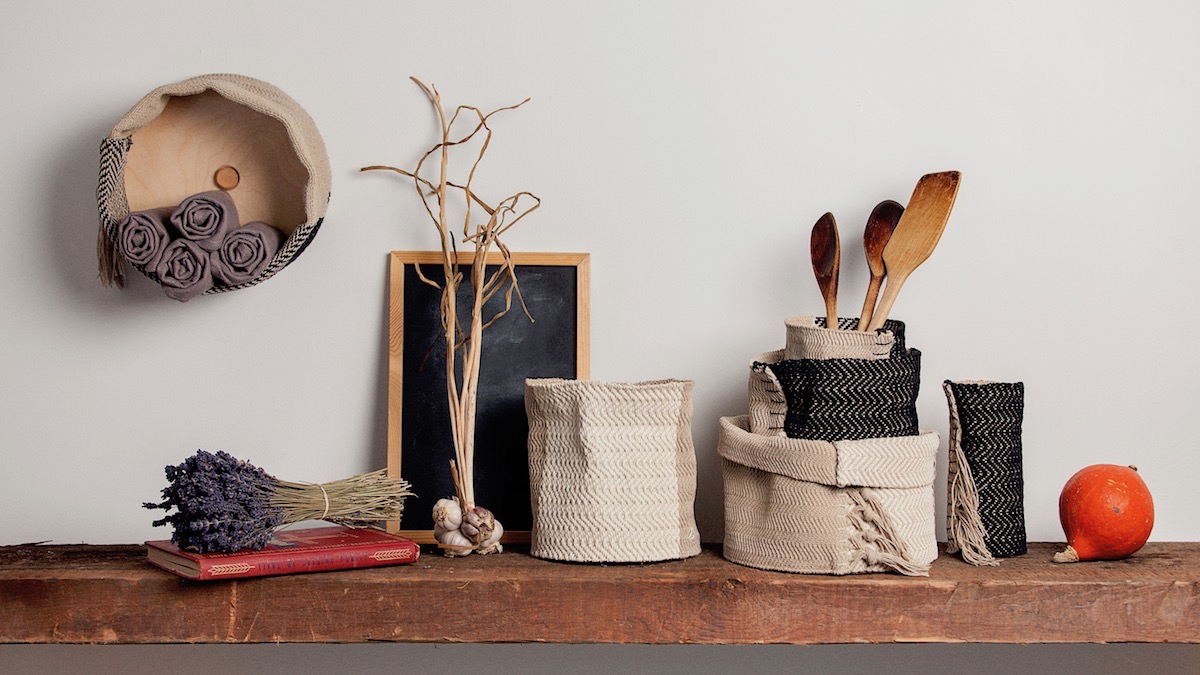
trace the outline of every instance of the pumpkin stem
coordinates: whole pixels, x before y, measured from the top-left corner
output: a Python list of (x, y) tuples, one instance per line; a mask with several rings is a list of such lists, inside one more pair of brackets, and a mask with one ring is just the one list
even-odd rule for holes
[(1052, 559), (1054, 563), (1070, 563), (1079, 561), (1079, 557), (1077, 551), (1072, 546), (1068, 545), (1064, 551), (1055, 554)]

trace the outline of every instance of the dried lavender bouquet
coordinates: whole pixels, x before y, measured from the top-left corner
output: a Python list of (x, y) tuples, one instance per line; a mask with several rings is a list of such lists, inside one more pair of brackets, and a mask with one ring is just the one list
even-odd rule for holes
[(325, 520), (352, 526), (366, 526), (375, 522), (398, 519), (402, 513), (404, 497), (412, 495), (408, 481), (388, 477), (383, 470), (321, 484), (297, 483), (279, 480), (254, 465), (221, 451), (214, 454), (200, 450), (177, 466), (166, 465), (165, 472), (170, 484), (162, 490), (163, 502), (144, 502), (144, 508), (167, 510), (169, 514), (153, 522), (154, 526), (171, 525), (175, 529), (170, 540), (182, 549), (204, 553), (263, 548), (280, 525), (308, 520)]

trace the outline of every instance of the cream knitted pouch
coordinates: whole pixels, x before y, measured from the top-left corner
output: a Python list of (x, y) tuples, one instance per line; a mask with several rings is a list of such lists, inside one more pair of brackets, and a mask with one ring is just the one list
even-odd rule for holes
[(696, 461), (691, 431), (691, 381), (666, 380), (627, 384), (554, 379), (526, 380), (526, 406), (529, 422), (529, 471), (533, 521), (531, 554), (538, 557), (576, 562), (644, 562), (691, 557), (701, 552), (694, 516)]
[(939, 436), (931, 430), (914, 436), (829, 442), (752, 434), (748, 416), (721, 418), (718, 452), (722, 458), (725, 502), (724, 556), (731, 561), (753, 567), (790, 572), (840, 574), (893, 571), (909, 575), (925, 575), (937, 554), (932, 487)]

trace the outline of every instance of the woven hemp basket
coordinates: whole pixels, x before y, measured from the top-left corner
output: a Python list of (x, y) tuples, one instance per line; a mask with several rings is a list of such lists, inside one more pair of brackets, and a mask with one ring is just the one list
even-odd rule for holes
[[(895, 321), (878, 333), (852, 333), (856, 320), (841, 319), (839, 331), (826, 330), (821, 319), (798, 317), (787, 320), (788, 342), (785, 349), (760, 355), (750, 364), (748, 416), (721, 418), (718, 451), (722, 459), (725, 499), (724, 556), (739, 564), (787, 572), (841, 574), (891, 571), (923, 576), (937, 556), (933, 487), (939, 438), (936, 432), (916, 433), (915, 400), (919, 377), (919, 352), (904, 348), (903, 325)], [(817, 411), (818, 423), (806, 430), (791, 419), (798, 404)], [(829, 377), (783, 383), (788, 374), (806, 368), (837, 374)], [(832, 398), (813, 392), (813, 388), (833, 391)]]
[(997, 558), (1024, 555), (1027, 551), (1024, 511), (1022, 437), (1024, 386), (1022, 382), (948, 381), (942, 383), (950, 411), (949, 467), (948, 471), (947, 552), (960, 552), (966, 562), (977, 565), (997, 565)]
[(529, 468), (533, 521), (531, 554), (541, 558), (580, 562), (645, 562), (684, 558), (700, 554), (699, 536), (695, 522), (696, 461), (691, 431), (691, 381), (667, 380), (626, 384), (554, 379), (527, 379), (525, 404), (529, 421)]
[[(193, 194), (220, 189), (231, 195), (242, 223), (261, 221), (281, 230), (287, 237), (266, 267), (249, 281), (232, 285), (217, 285), (207, 293), (217, 293), (250, 287), (270, 278), (292, 262), (314, 238), (324, 218), (330, 197), (331, 172), (325, 146), (312, 118), (292, 99), (272, 84), (241, 75), (212, 74), (162, 86), (148, 93), (118, 121), (101, 145), (97, 195), (99, 222), (97, 253), (102, 283), (123, 285), (125, 262), (116, 250), (117, 228), (131, 212), (174, 206)], [(157, 281), (154, 271), (135, 266), (142, 273)]]

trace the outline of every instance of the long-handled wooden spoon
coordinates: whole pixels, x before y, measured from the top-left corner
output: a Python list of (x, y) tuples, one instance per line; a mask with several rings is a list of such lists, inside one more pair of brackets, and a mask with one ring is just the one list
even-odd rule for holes
[(883, 257), (887, 275), (886, 284), (868, 330), (876, 330), (886, 321), (898, 294), (909, 275), (931, 255), (943, 232), (954, 204), (961, 176), (956, 170), (922, 176), (889, 242), (885, 248)]
[(830, 213), (825, 213), (816, 223), (811, 231), (810, 250), (812, 263), (817, 282), (825, 303), (827, 322), (827, 328), (836, 330), (838, 326), (837, 303), (837, 295), (840, 265), (840, 243), (834, 216)]
[(904, 211), (904, 207), (892, 200), (885, 200), (877, 205), (870, 215), (864, 230), (864, 249), (868, 266), (871, 276), (859, 321), (857, 330), (866, 332), (873, 316), (875, 304), (886, 273), (883, 257), (883, 253)]

